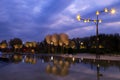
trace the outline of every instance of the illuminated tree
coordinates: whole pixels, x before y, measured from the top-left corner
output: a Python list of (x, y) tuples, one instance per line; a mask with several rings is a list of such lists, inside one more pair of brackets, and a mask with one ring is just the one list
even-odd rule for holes
[(1, 50), (4, 52), (7, 50), (8, 46), (8, 44), (6, 40), (2, 40), (4, 41), (1, 41), (0, 46)]
[(61, 52), (63, 48), (63, 51), (65, 47), (66, 49), (69, 45), (69, 39), (68, 35), (64, 33), (58, 34), (54, 33), (56, 34), (51, 35), (47, 35), (45, 38), (46, 41), (49, 46), (49, 48), (50, 46), (52, 50), (53, 48), (56, 53), (58, 51), (58, 47), (61, 47)]

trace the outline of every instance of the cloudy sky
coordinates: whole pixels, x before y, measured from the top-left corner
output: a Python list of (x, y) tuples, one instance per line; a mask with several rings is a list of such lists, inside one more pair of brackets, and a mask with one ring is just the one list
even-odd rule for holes
[(76, 15), (79, 14), (83, 17), (85, 18), (89, 18), (87, 17), (94, 19), (96, 18), (95, 14), (96, 10), (102, 10), (105, 8), (115, 8), (116, 10), (116, 14), (112, 15), (103, 13), (104, 14), (100, 14), (99, 18), (102, 19), (103, 22), (99, 24), (99, 33), (107, 33), (105, 34), (114, 33), (119, 33), (120, 35), (120, 0), (0, 0), (0, 41), (3, 40), (8, 40), (13, 38), (16, 37), (20, 38), (25, 41), (29, 40), (30, 41), (40, 41), (44, 39), (45, 35), (49, 34), (58, 33), (66, 33), (68, 34), (70, 38), (77, 37), (84, 37), (92, 35), (95, 35), (95, 25), (93, 22), (89, 23), (78, 22), (76, 19)]

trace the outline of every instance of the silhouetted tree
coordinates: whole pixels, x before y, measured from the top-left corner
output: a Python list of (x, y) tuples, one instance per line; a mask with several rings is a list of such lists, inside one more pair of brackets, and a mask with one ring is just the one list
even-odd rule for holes
[(10, 47), (14, 50), (15, 50), (15, 46), (18, 47), (19, 50), (22, 45), (22, 40), (19, 38), (13, 38), (15, 39), (11, 39), (9, 42)]

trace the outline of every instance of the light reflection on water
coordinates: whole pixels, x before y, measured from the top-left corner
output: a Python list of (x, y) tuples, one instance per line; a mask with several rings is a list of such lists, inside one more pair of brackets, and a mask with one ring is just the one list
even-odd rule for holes
[[(5, 57), (9, 58), (8, 64), (6, 68), (6, 66), (1, 68), (1, 66), (0, 67), (0, 76), (2, 80), (12, 80), (13, 78), (17, 78), (17, 80), (18, 80), (22, 79), (18, 76), (21, 76), (24, 71), (25, 77), (23, 77), (22, 76), (23, 80), (33, 80), (35, 78), (36, 80), (40, 80), (37, 78), (41, 78), (45, 80), (79, 80), (79, 79), (84, 80), (120, 80), (120, 61), (115, 61), (101, 60), (81, 59), (72, 57), (68, 57), (64, 58), (59, 56), (44, 56), (26, 55), (22, 55), (19, 54), (15, 55), (4, 55), (1, 57), (7, 58)], [(15, 76), (11, 75), (11, 74), (15, 72), (18, 73), (17, 76)], [(31, 77), (29, 78), (25, 78), (26, 76)], [(1, 63), (0, 65), (3, 65), (5, 63)], [(30, 74), (29, 72), (33, 73), (35, 74)], [(3, 76), (8, 76), (6, 77), (1, 77)], [(9, 76), (8, 74), (9, 74), (12, 76)]]

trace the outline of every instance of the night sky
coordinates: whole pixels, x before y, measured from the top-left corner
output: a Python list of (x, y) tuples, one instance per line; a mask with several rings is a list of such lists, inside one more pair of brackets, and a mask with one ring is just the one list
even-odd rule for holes
[(21, 38), (24, 41), (42, 41), (45, 37), (47, 34), (60, 33), (66, 33), (68, 34), (70, 38), (77, 37), (84, 37), (97, 34), (96, 33), (96, 28), (94, 23), (83, 23), (82, 21), (80, 22), (76, 20), (76, 15), (79, 14), (83, 17), (86, 18), (90, 18), (95, 19), (96, 16), (95, 15), (96, 10), (102, 11), (104, 8), (115, 8), (116, 10), (116, 14), (112, 15), (113, 14), (100, 14), (99, 18), (102, 19), (103, 22), (99, 24), (99, 33), (104, 33), (108, 34), (112, 33), (119, 33), (120, 35), (120, 0), (0, 0), (0, 41), (3, 40), (7, 40), (11, 39), (15, 37)]

